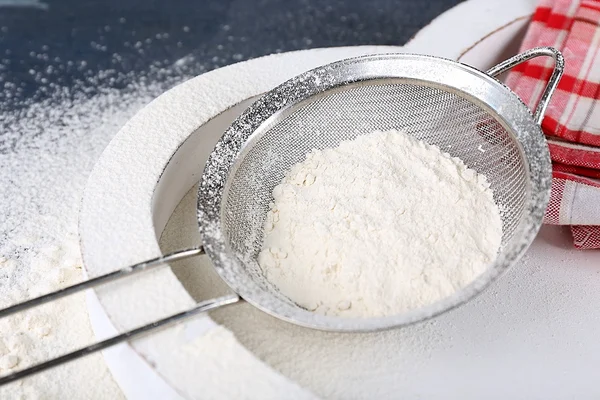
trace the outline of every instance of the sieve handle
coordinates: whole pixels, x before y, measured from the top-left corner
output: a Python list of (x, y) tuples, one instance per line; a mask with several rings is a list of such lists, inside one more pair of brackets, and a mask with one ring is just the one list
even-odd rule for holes
[[(198, 303), (190, 309), (174, 314), (104, 340), (32, 366), (0, 377), (0, 386), (10, 383), (57, 366), (105, 349), (117, 344), (140, 336), (154, 330), (171, 325), (204, 312), (239, 302), (241, 299), (236, 293)], [(149, 270), (168, 263), (202, 255), (204, 251), (202, 247), (198, 247), (178, 251), (117, 270), (79, 283), (0, 310), (0, 319), (81, 291), (91, 288), (140, 272)]]
[(514, 56), (498, 64), (490, 69), (486, 73), (491, 76), (495, 77), (528, 60), (541, 56), (553, 57), (554, 61), (554, 68), (534, 113), (534, 119), (537, 124), (541, 125), (543, 118), (551, 97), (555, 91), (562, 76), (564, 71), (564, 58), (561, 52), (552, 47), (537, 47)]

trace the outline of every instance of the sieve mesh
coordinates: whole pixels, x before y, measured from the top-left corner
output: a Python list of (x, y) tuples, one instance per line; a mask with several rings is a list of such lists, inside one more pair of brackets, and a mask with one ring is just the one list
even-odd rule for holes
[[(414, 80), (389, 79), (353, 83), (325, 91), (293, 106), (267, 121), (249, 138), (237, 158), (222, 200), (222, 230), (232, 251), (239, 255), (247, 271), (266, 289), (272, 290), (262, 277), (256, 259), (262, 243), (262, 226), (269, 204), (272, 200), (272, 190), (282, 179), (285, 173), (293, 164), (303, 161), (310, 150), (337, 146), (343, 140), (349, 140), (376, 130), (400, 129), (417, 138), (438, 146), (444, 151), (463, 160), (465, 164), (486, 176), (494, 192), (494, 198), (500, 209), (503, 223), (503, 246), (511, 240), (525, 210), (529, 184), (525, 160), (516, 138), (504, 128), (499, 116), (486, 111), (467, 95)], [(398, 187), (399, 196), (403, 190)]]

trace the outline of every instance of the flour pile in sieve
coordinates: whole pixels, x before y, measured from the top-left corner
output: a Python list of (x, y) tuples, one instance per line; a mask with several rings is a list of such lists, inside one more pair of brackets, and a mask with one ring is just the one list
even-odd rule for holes
[(282, 293), (301, 306), (321, 314), (354, 317), (386, 316), (428, 305), (454, 293), (470, 283), (495, 259), (502, 237), (502, 220), (486, 178), (436, 147), (418, 140), (402, 132), (393, 130), (385, 132), (377, 131), (340, 144), (337, 148), (311, 151), (306, 160), (293, 166), (273, 192), (274, 201), (264, 223), (265, 237), (258, 261), (267, 277)]

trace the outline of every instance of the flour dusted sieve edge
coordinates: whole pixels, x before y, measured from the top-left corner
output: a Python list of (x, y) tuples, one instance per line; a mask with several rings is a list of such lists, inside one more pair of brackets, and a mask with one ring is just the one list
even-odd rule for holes
[[(370, 331), (400, 326), (422, 320), (448, 310), (470, 299), (486, 287), (522, 255), (538, 231), (548, 199), (550, 187), (550, 159), (541, 130), (528, 109), (514, 93), (490, 76), (469, 66), (434, 57), (406, 54), (390, 54), (349, 59), (312, 70), (285, 83), (266, 94), (242, 114), (225, 133), (207, 162), (198, 193), (198, 218), (204, 246), (219, 274), (241, 297), (262, 310), (287, 321), (313, 328), (338, 331)], [(386, 317), (366, 318), (343, 318), (312, 313), (290, 302), (263, 277), (255, 259), (262, 239), (261, 228), (272, 189), (281, 179), (285, 170), (314, 148), (334, 147), (341, 142), (375, 130), (395, 129), (399, 127), (411, 135), (462, 159), (470, 167), (487, 176), (495, 193), (495, 199), (503, 211), (503, 243), (496, 262), (477, 279), (458, 293), (424, 308)], [(545, 97), (554, 89), (562, 67), (560, 54), (553, 49), (543, 48), (530, 50), (499, 65), (496, 74), (518, 63), (537, 56), (552, 56), (559, 61)], [(425, 132), (444, 132), (433, 136)]]

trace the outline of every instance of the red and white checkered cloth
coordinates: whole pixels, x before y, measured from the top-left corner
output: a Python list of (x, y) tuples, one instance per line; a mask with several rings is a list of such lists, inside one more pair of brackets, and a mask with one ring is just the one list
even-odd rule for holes
[[(562, 51), (565, 59), (565, 72), (549, 105), (542, 124), (543, 131), (547, 135), (553, 166), (552, 194), (544, 222), (550, 224), (571, 225), (575, 246), (579, 248), (600, 248), (600, 0), (542, 0), (537, 8), (522, 45), (523, 50), (541, 46), (552, 46)], [(552, 71), (553, 64), (551, 59), (537, 58), (514, 68), (505, 81), (533, 111)]]

